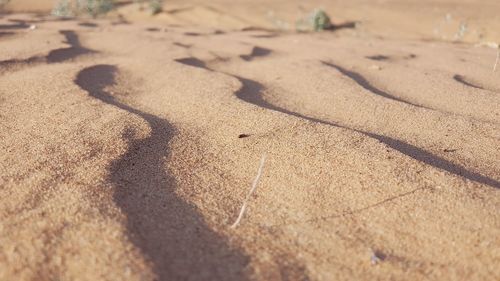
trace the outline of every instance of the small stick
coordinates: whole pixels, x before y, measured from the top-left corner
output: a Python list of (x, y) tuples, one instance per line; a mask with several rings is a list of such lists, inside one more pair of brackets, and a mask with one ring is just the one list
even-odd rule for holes
[(499, 46), (497, 51), (497, 55), (495, 63), (493, 68), (493, 72), (497, 71), (496, 70), (496, 68), (500, 58), (500, 46)]
[(256, 176), (252, 184), (252, 186), (250, 190), (245, 199), (240, 211), (239, 215), (237, 219), (231, 226), (232, 229), (236, 228), (239, 224), (242, 218), (247, 207), (247, 204), (250, 198), (256, 189), (259, 180), (261, 176), (266, 157), (266, 154), (264, 154), (261, 159), (260, 164), (257, 175)]

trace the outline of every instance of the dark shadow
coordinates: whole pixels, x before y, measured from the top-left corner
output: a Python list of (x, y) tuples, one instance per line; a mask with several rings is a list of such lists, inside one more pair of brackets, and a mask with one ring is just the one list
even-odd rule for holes
[(432, 109), (424, 106), (412, 103), (394, 96), (371, 85), (361, 74), (346, 69), (330, 62), (320, 61), (325, 65), (333, 68), (354, 81), (363, 88), (371, 92), (376, 95), (389, 99), (400, 102), (417, 107), (422, 108), (428, 109), (432, 110)]
[(347, 29), (352, 29), (356, 28), (356, 26), (357, 22), (353, 21), (350, 21), (346, 22), (338, 24), (333, 24), (328, 28), (325, 30), (338, 31), (336, 30)]
[(0, 32), (0, 37), (5, 37), (10, 36), (16, 34), (15, 32)]
[(18, 23), (17, 20), (15, 24), (0, 24), (0, 30), (9, 29), (26, 29), (30, 27), (30, 24), (27, 23), (23, 21), (19, 21)]
[(381, 55), (375, 55), (373, 56), (366, 56), (367, 59), (378, 61), (382, 61), (389, 60), (390, 58), (389, 56)]
[(94, 53), (96, 53), (96, 51), (83, 47), (80, 42), (78, 36), (74, 31), (68, 30), (63, 30), (59, 32), (66, 37), (65, 43), (69, 44), (70, 47), (58, 49), (52, 51), (48, 54), (47, 59), (47, 63), (55, 63), (73, 59), (79, 56)]
[[(381, 55), (374, 55), (372, 56), (366, 56), (365, 58), (372, 60), (379, 61), (389, 61), (394, 59), (389, 56)], [(417, 55), (413, 54), (410, 54), (400, 57), (404, 60), (409, 60), (417, 58)]]
[(386, 260), (388, 256), (385, 253), (378, 249), (377, 249), (373, 251), (373, 257), (374, 257), (380, 261), (381, 262), (385, 261)]
[(7, 71), (15, 71), (23, 69), (27, 67), (35, 65), (46, 62), (46, 58), (42, 56), (34, 56), (24, 59), (12, 59), (0, 61), (0, 74), (1, 74)]
[(95, 28), (99, 26), (98, 24), (90, 22), (82, 22), (77, 24), (80, 26), (92, 28)]
[(394, 139), (385, 136), (364, 132), (365, 134), (374, 138), (394, 149), (404, 154), (424, 163), (434, 167), (476, 182), (491, 186), (491, 187), (500, 188), (500, 182), (494, 179), (466, 169), (466, 168), (434, 155), (424, 150), (410, 144)]
[(195, 67), (206, 69), (212, 71), (205, 65), (207, 64), (203, 61), (193, 57), (188, 57), (190, 58), (183, 58), (174, 60), (176, 61), (183, 64)]
[(270, 33), (275, 31), (276, 30), (265, 28), (253, 26), (247, 26), (249, 27), (245, 27), (240, 30), (244, 32), (259, 31), (263, 31), (268, 32)]
[(31, 20), (15, 19), (8, 19), (9, 22), (19, 23), (23, 24), (30, 23), (36, 23), (40, 21), (36, 20)]
[(185, 44), (178, 42), (174, 42), (173, 44), (180, 47), (187, 49), (191, 48), (193, 46), (190, 44)]
[(115, 84), (116, 67), (112, 65), (96, 65), (84, 69), (79, 72), (74, 82), (91, 96), (105, 103), (116, 107), (143, 118), (151, 128), (150, 136), (143, 139), (135, 139), (131, 130), (124, 135), (128, 142), (128, 149), (121, 157), (113, 161), (109, 169), (108, 181), (115, 186), (114, 200), (127, 217), (127, 226), (131, 240), (153, 264), (159, 280), (246, 280), (243, 271), (249, 259), (237, 250), (231, 248), (225, 238), (212, 231), (205, 223), (203, 217), (195, 206), (187, 203), (175, 193), (176, 184), (175, 179), (166, 173), (165, 162), (169, 156), (168, 143), (175, 132), (174, 128), (164, 119), (132, 107), (117, 100), (113, 95), (106, 91), (106, 87)]
[(185, 32), (184, 35), (189, 36), (201, 36), (202, 34), (194, 32)]
[(170, 14), (174, 14), (182, 12), (188, 11), (193, 9), (193, 7), (185, 7), (181, 8), (177, 8), (166, 10), (165, 12)]
[(151, 28), (146, 28), (146, 31), (151, 32), (158, 32), (162, 29), (155, 27), (149, 27)]
[[(235, 94), (239, 99), (257, 106), (276, 111), (293, 116), (314, 122), (354, 131), (378, 140), (391, 148), (407, 156), (431, 166), (448, 172), (452, 174), (496, 188), (500, 188), (500, 182), (496, 180), (472, 171), (469, 171), (465, 168), (408, 143), (385, 136), (372, 133), (356, 129), (335, 123), (307, 116), (272, 104), (263, 99), (263, 94), (264, 86), (256, 81), (230, 74), (222, 72), (220, 72), (235, 78), (241, 82), (242, 86)], [(176, 61), (184, 64), (205, 69), (210, 71), (214, 71), (207, 67), (204, 61), (194, 58), (187, 58)]]
[(251, 37), (258, 38), (275, 38), (279, 36), (279, 34), (275, 33), (271, 33), (269, 34), (264, 34), (250, 35)]
[(267, 56), (272, 53), (272, 50), (256, 46), (255, 47), (254, 46), (250, 55), (240, 55), (240, 59), (241, 58), (246, 61), (250, 61), (257, 57), (262, 57)]
[(272, 105), (263, 99), (261, 92), (264, 89), (262, 85), (257, 82), (239, 77), (233, 76), (239, 80), (243, 86), (235, 95), (245, 101), (262, 107), (284, 113), (311, 121), (354, 131), (376, 139), (391, 148), (414, 159), (434, 167), (462, 177), (474, 181), (491, 186), (496, 188), (500, 188), (500, 182), (496, 180), (475, 172), (469, 171), (465, 168), (430, 153), (413, 145), (388, 137), (352, 128), (334, 123), (321, 120), (322, 119), (313, 118)]
[(76, 33), (72, 31), (60, 31), (60, 33), (64, 35), (66, 39), (66, 43), (70, 44), (71, 46), (67, 48), (62, 48), (51, 51), (47, 56), (34, 56), (24, 59), (12, 59), (0, 61), (0, 74), (8, 70), (11, 71), (15, 71), (40, 64), (45, 63), (57, 63), (76, 58), (76, 57), (97, 52), (86, 48), (81, 46), (78, 37)]
[(471, 87), (476, 89), (485, 90), (483, 87), (478, 86), (466, 81), (464, 77), (465, 76), (462, 76), (457, 74), (453, 76), (453, 79), (458, 82), (466, 86)]

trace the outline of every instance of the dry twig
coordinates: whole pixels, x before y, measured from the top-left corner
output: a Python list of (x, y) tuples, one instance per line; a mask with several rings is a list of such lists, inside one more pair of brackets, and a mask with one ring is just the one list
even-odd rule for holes
[(232, 229), (236, 228), (239, 224), (242, 218), (247, 207), (248, 202), (250, 198), (256, 189), (259, 180), (261, 176), (266, 157), (266, 154), (264, 154), (261, 159), (259, 168), (256, 176), (252, 184), (252, 186), (249, 192), (246, 197), (242, 206), (238, 217), (236, 221), (231, 226)]

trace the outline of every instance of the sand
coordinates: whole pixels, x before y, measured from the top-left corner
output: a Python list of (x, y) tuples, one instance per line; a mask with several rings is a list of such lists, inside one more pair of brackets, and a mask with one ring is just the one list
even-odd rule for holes
[[(0, 264), (0, 280), (500, 280), (500, 70), (492, 71), (498, 50), (484, 45), (500, 41), (497, 1), (381, 1), (367, 5), (373, 1), (311, 1), (301, 6), (298, 1), (167, 1), (165, 12), (153, 17), (127, 2), (106, 18), (61, 20), (47, 15), (53, 2), (20, 0), (5, 7), (9, 13), (0, 14)], [(355, 29), (349, 24), (333, 32), (293, 33), (293, 19), (320, 5), (327, 10), (338, 25), (357, 21)], [(267, 157), (257, 187), (238, 226), (232, 228), (254, 180), (264, 153)], [(466, 32), (457, 35), (461, 22), (467, 22)]]

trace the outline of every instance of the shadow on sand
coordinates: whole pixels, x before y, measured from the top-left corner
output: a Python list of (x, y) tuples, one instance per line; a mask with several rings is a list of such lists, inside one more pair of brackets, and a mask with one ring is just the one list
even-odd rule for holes
[[(242, 86), (235, 94), (239, 99), (254, 105), (300, 118), (314, 122), (345, 129), (353, 131), (375, 139), (395, 150), (418, 161), (422, 162), (433, 167), (446, 171), (452, 174), (496, 188), (500, 188), (500, 182), (494, 179), (469, 170), (461, 166), (408, 143), (386, 136), (353, 128), (333, 122), (325, 121), (321, 119), (315, 118), (274, 105), (266, 101), (263, 97), (264, 85), (260, 84), (259, 82), (224, 72), (220, 72), (232, 77), (238, 80)], [(323, 62), (323, 63), (335, 68), (355, 80), (363, 87), (377, 94), (392, 99), (396, 98), (382, 92), (370, 85), (363, 77), (355, 73), (351, 73), (340, 67), (335, 65)], [(209, 68), (205, 62), (194, 57), (186, 57), (188, 58), (177, 59), (176, 61), (183, 64), (204, 69), (208, 71), (215, 71)], [(401, 101), (405, 103), (409, 102)]]
[(203, 217), (196, 208), (177, 196), (175, 192), (176, 184), (174, 179), (166, 173), (165, 162), (168, 157), (168, 143), (175, 130), (167, 121), (156, 116), (131, 107), (115, 99), (105, 88), (115, 84), (116, 67), (112, 65), (96, 65), (80, 70), (74, 82), (95, 98), (143, 118), (151, 128), (150, 136), (143, 139), (134, 139), (131, 132), (124, 135), (128, 142), (128, 150), (110, 165), (108, 180), (115, 185), (114, 200), (128, 218), (128, 229), (130, 238), (134, 243), (152, 263), (159, 280), (245, 280), (244, 269), (248, 262), (248, 258), (238, 251), (230, 247), (224, 238), (211, 230), (205, 223)]
[(10, 69), (11, 71), (24, 69), (30, 67), (37, 65), (48, 63), (59, 63), (73, 60), (81, 56), (93, 54), (99, 53), (98, 52), (87, 48), (81, 45), (78, 35), (74, 31), (68, 30), (62, 30), (58, 32), (66, 37), (64, 42), (70, 45), (69, 47), (55, 49), (49, 52), (47, 56), (36, 55), (28, 58), (22, 59), (12, 59), (0, 61), (0, 73)]

